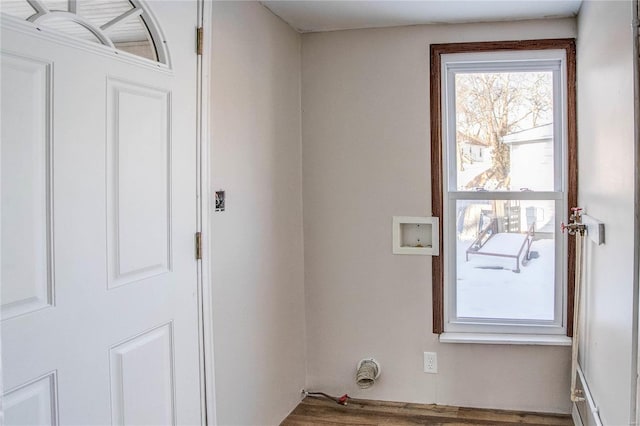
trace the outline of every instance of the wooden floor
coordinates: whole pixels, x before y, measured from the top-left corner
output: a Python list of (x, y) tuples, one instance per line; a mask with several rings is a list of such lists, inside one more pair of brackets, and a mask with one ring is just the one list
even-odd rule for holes
[(288, 426), (367, 425), (405, 426), (410, 425), (444, 425), (448, 426), (459, 425), (535, 425), (574, 426), (569, 415), (546, 414), (465, 408), (446, 406), (360, 400), (350, 399), (347, 406), (341, 406), (328, 400), (306, 397), (283, 422), (280, 426)]

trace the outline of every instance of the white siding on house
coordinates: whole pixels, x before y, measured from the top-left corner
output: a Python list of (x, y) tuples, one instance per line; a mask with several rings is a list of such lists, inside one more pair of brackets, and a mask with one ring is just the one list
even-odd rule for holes
[(553, 148), (550, 140), (533, 143), (511, 144), (511, 188), (516, 191), (526, 189), (531, 189), (531, 182), (534, 181), (538, 187), (548, 189), (553, 188), (554, 184), (553, 179)]

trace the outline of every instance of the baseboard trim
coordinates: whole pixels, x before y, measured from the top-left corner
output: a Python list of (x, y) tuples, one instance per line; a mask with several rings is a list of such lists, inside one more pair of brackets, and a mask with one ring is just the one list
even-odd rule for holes
[(582, 391), (586, 401), (572, 404), (572, 417), (576, 426), (603, 426), (602, 422), (599, 415), (599, 411), (595, 403), (582, 369), (578, 364), (577, 369), (578, 379), (577, 388)]

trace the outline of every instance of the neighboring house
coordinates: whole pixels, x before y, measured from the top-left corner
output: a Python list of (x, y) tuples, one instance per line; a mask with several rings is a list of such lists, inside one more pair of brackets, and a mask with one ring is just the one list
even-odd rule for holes
[[(554, 186), (552, 168), (553, 170), (553, 124), (549, 123), (506, 135), (502, 138), (502, 142), (510, 146), (510, 167), (511, 189), (515, 191), (528, 190), (552, 190)], [(552, 202), (545, 203), (538, 201), (535, 206), (526, 206), (527, 202), (522, 202), (522, 223), (530, 224), (535, 220), (537, 232), (552, 232), (554, 227), (554, 207)]]
[(476, 142), (470, 141), (465, 141), (460, 144), (461, 148), (461, 152), (465, 157), (473, 162), (482, 162), (489, 158), (490, 158), (490, 147), (481, 144)]
[[(510, 166), (511, 186), (512, 190), (536, 189), (543, 190), (553, 188), (553, 173), (549, 173), (553, 167), (553, 124), (549, 123), (506, 135), (502, 138), (502, 142), (510, 146)], [(536, 188), (530, 187), (534, 181), (538, 187)], [(530, 179), (529, 176), (536, 176), (535, 180)]]

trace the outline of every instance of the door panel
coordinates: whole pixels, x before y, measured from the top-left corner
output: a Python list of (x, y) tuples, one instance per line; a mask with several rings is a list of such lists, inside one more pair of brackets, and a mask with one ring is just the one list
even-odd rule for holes
[(65, 42), (64, 36), (51, 37), (32, 26), (2, 17), (1, 39), (2, 163), (1, 211), (2, 307), (2, 370), (7, 424), (56, 424), (56, 416), (61, 424), (169, 424), (192, 425), (201, 423), (197, 262), (194, 255), (194, 233), (196, 229), (196, 72), (195, 35), (197, 4), (191, 1), (149, 2), (161, 28), (174, 64), (171, 69), (128, 58), (113, 51), (82, 47), (76, 42)]
[(57, 411), (55, 377), (55, 373), (51, 373), (44, 376), (8, 392), (3, 399), (4, 418), (5, 424), (10, 425), (16, 424), (23, 425), (57, 425)]
[(24, 314), (49, 306), (53, 303), (53, 282), (50, 269), (50, 191), (51, 179), (49, 163), (49, 154), (51, 145), (50, 122), (50, 101), (52, 96), (51, 67), (49, 63), (26, 57), (3, 53), (0, 58), (2, 71), (0, 87), (2, 91), (1, 117), (1, 191), (3, 200), (1, 217), (2, 241), (1, 283), (5, 283), (0, 294), (2, 318), (5, 319)]
[[(146, 332), (112, 348), (110, 352), (111, 358), (111, 382), (112, 416), (116, 424), (138, 424), (166, 425), (175, 423), (174, 410), (174, 399), (173, 354), (172, 323), (168, 323), (162, 326)], [(136, 399), (136, 404), (127, 403)]]
[(169, 93), (137, 84), (109, 79), (108, 83), (107, 136), (107, 189), (109, 216), (108, 223), (110, 277), (109, 287), (117, 286), (170, 271), (170, 238), (170, 187), (170, 120), (169, 113), (171, 109)]

